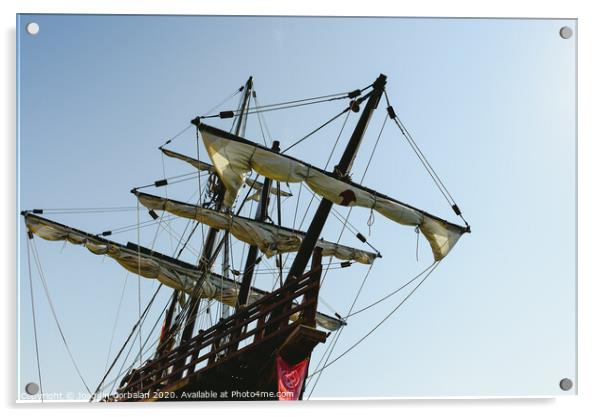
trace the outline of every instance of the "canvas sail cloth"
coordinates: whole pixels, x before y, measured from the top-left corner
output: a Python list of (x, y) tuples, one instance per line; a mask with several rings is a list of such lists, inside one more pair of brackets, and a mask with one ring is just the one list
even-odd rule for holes
[[(210, 164), (164, 148), (159, 148), (166, 156), (184, 161), (201, 171), (210, 173), (215, 172), (214, 167)], [(261, 191), (263, 187), (263, 182), (253, 180), (247, 177), (244, 182), (250, 187), (257, 191), (248, 197), (247, 200), (259, 201), (261, 197)], [(276, 187), (270, 187), (270, 193), (274, 195), (280, 194), (281, 197), (289, 197), (293, 194), (283, 190), (278, 191)]]
[[(192, 219), (217, 229), (227, 230), (239, 240), (258, 247), (269, 258), (277, 253), (294, 252), (298, 250), (304, 237), (304, 233), (270, 224), (201, 207), (169, 199), (148, 194), (133, 190), (141, 204), (150, 209), (165, 211), (181, 217)], [(377, 254), (321, 240), (316, 244), (323, 249), (322, 256), (333, 256), (342, 260), (351, 260), (365, 264), (372, 264)]]
[(399, 224), (417, 226), (430, 244), (435, 260), (440, 260), (447, 255), (463, 233), (466, 232), (466, 228), (453, 224), (355, 183), (342, 180), (331, 174), (291, 157), (279, 154), (258, 144), (201, 123), (199, 127), (205, 147), (213, 163), (214, 168), (226, 187), (224, 202), (227, 206), (231, 206), (248, 173), (252, 170), (273, 180), (287, 183), (304, 181), (314, 192), (336, 204), (346, 206), (359, 206), (373, 209)]
[[(55, 241), (66, 241), (76, 245), (82, 245), (95, 255), (105, 255), (113, 259), (130, 272), (146, 278), (156, 279), (167, 286), (190, 294), (194, 292), (196, 282), (202, 277), (199, 269), (192, 265), (141, 247), (139, 252), (137, 247), (131, 248), (43, 218), (32, 214), (25, 214), (26, 226), (30, 232), (46, 240)], [(216, 300), (230, 306), (235, 307), (238, 299), (239, 284), (233, 280), (214, 273), (208, 273), (202, 283), (198, 297)], [(344, 323), (337, 319), (318, 312), (316, 316), (317, 325), (329, 330), (338, 330)], [(255, 302), (268, 293), (256, 288), (250, 288), (249, 303)], [(290, 317), (294, 320), (298, 319), (298, 313)]]

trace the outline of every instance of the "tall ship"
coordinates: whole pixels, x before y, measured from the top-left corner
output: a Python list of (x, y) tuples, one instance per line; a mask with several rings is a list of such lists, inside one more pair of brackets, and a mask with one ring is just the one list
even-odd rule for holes
[[(325, 361), (318, 364), (319, 370), (309, 373), (312, 351), (343, 328), (352, 314), (325, 314), (319, 310), (321, 286), (326, 268), (334, 264), (341, 268), (357, 265), (368, 269), (382, 256), (362, 231), (353, 229), (359, 248), (340, 244), (340, 238), (323, 236), (324, 227), (335, 206), (358, 207), (370, 214), (387, 218), (391, 225), (423, 235), (432, 251), (433, 263), (412, 281), (426, 278), (449, 253), (464, 233), (470, 233), (470, 228), (455, 201), (397, 115), (386, 93), (387, 76), (381, 75), (367, 87), (337, 94), (283, 102), (265, 106), (253, 105), (255, 94), (252, 76), (236, 92), (240, 103), (233, 109), (217, 108), (215, 112), (198, 116), (191, 120), (197, 147), (206, 151), (210, 161), (203, 161), (199, 155), (185, 155), (170, 148), (170, 139), (158, 149), (164, 157), (173, 158), (194, 168), (193, 187), (200, 189), (196, 201), (186, 202), (172, 199), (151, 190), (169, 186), (179, 179), (164, 178), (130, 190), (139, 207), (149, 214), (148, 222), (161, 222), (166, 215), (187, 220), (188, 226), (171, 256), (133, 242), (122, 244), (111, 240), (112, 229), (95, 235), (47, 218), (42, 208), (22, 211), (30, 248), (36, 238), (82, 246), (93, 254), (110, 258), (131, 273), (160, 283), (146, 308), (142, 310), (129, 335), (111, 360), (104, 376), (90, 391), (90, 400), (103, 402), (193, 400), (300, 400), (307, 397), (307, 380), (334, 363)], [(368, 125), (378, 107), (386, 119), (395, 124), (461, 221), (456, 224), (388, 196), (351, 179), (351, 170)], [(276, 141), (264, 144), (245, 138), (246, 119), (253, 114), (337, 100), (345, 103), (337, 115), (285, 149)], [(336, 119), (357, 113), (357, 121), (341, 155), (333, 169), (328, 170), (294, 157), (294, 147)], [(320, 201), (306, 230), (297, 230), (294, 224), (284, 224), (282, 200), (294, 197), (289, 183), (305, 187)], [(170, 291), (170, 298), (162, 313), (161, 328), (156, 341), (150, 339), (129, 366), (120, 365), (140, 336), (140, 329), (157, 294)], [(255, 284), (262, 263), (268, 261), (273, 265), (273, 288), (261, 288)], [(183, 251), (192, 241), (201, 246), (196, 263), (180, 260)], [(242, 268), (236, 268), (231, 249), (233, 242), (244, 244)], [(212, 127), (211, 120), (232, 119), (230, 131)], [(211, 322), (205, 320), (209, 305), (219, 305), (219, 318)]]

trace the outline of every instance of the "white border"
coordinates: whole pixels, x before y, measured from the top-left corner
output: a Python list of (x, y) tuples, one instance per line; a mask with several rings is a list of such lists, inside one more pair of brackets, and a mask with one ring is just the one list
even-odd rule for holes
[[(600, 182), (602, 175), (598, 162), (602, 135), (596, 122), (599, 118), (600, 76), (602, 69), (600, 63), (601, 16), (593, 1), (525, 1), (507, 0), (502, 2), (456, 1), (430, 1), (399, 3), (383, 0), (364, 2), (309, 0), (295, 2), (271, 1), (161, 1), (91, 0), (78, 2), (63, 0), (45, 1), (22, 0), (18, 2), (12, 0), (0, 2), (4, 38), (2, 44), (3, 77), (2, 124), (4, 130), (2, 176), (5, 203), (2, 218), (2, 236), (0, 251), (5, 269), (2, 279), (4, 286), (4, 320), (6, 332), (2, 349), (5, 373), (0, 390), (3, 394), (3, 403), (9, 413), (39, 414), (40, 406), (15, 403), (15, 281), (15, 213), (16, 207), (15, 192), (15, 13), (95, 13), (150, 14), (324, 15), (377, 16), (520, 17), (579, 18), (579, 210), (579, 347), (579, 395), (553, 399), (537, 398), (515, 399), (476, 399), (469, 397), (436, 400), (430, 399), (343, 401), (320, 401), (298, 404), (231, 403), (227, 404), (163, 404), (124, 406), (119, 409), (135, 415), (174, 412), (184, 415), (211, 412), (242, 413), (246, 416), (265, 415), (267, 411), (292, 415), (305, 415), (316, 411), (365, 414), (370, 408), (379, 408), (378, 413), (395, 414), (410, 412), (414, 415), (422, 415), (505, 416), (511, 413), (548, 416), (602, 415), (598, 400), (601, 374), (602, 338), (597, 318), (601, 316), (601, 275), (596, 263), (595, 252), (600, 246), (601, 221)], [(53, 403), (42, 406), (52, 414), (75, 415), (104, 412), (108, 409), (115, 410), (114, 406)]]

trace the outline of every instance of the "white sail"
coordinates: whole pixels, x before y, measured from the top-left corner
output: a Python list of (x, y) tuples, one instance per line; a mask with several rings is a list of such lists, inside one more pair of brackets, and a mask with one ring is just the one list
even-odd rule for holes
[[(167, 286), (190, 294), (194, 292), (196, 284), (201, 277), (201, 271), (194, 266), (155, 252), (150, 252), (146, 249), (138, 251), (137, 247), (131, 248), (75, 229), (32, 214), (25, 214), (26, 226), (30, 232), (46, 240), (55, 241), (66, 241), (76, 245), (82, 245), (94, 254), (108, 256), (116, 261), (128, 271), (146, 278), (156, 279)], [(238, 298), (239, 284), (232, 280), (214, 273), (207, 273), (196, 295), (201, 298), (213, 299), (235, 308)], [(315, 317), (318, 325), (329, 330), (335, 330), (341, 327), (344, 323), (337, 319), (318, 312)], [(249, 302), (255, 302), (267, 293), (251, 287)], [(298, 318), (298, 314), (291, 316), (292, 321)]]
[[(199, 160), (164, 148), (160, 148), (164, 155), (187, 162), (199, 170), (205, 172), (215, 172), (214, 167), (210, 164)], [(263, 181), (255, 181), (249, 178), (247, 178), (245, 182), (250, 187), (260, 192), (256, 193), (247, 198), (252, 200), (259, 201), (259, 199), (263, 185)], [(280, 194), (281, 197), (290, 197), (292, 194), (281, 189), (279, 193), (276, 187), (270, 187), (270, 193), (274, 195)]]
[(228, 207), (232, 205), (241, 186), (250, 171), (254, 171), (263, 176), (282, 182), (304, 182), (317, 194), (336, 204), (346, 206), (359, 206), (373, 209), (390, 219), (402, 225), (418, 226), (430, 244), (435, 260), (440, 260), (446, 256), (467, 228), (453, 224), (355, 183), (340, 179), (331, 174), (291, 157), (280, 154), (258, 144), (201, 123), (199, 127), (205, 147), (213, 163), (214, 168), (226, 187), (224, 202)]
[[(166, 211), (175, 215), (195, 220), (221, 230), (227, 230), (238, 239), (251, 245), (256, 245), (268, 258), (278, 253), (293, 252), (298, 250), (303, 239), (304, 233), (279, 226), (221, 212), (206, 208), (140, 192), (133, 190), (141, 204), (150, 209)], [(321, 240), (316, 244), (323, 249), (322, 256), (333, 256), (342, 260), (351, 260), (365, 264), (372, 264), (377, 254), (326, 241)]]

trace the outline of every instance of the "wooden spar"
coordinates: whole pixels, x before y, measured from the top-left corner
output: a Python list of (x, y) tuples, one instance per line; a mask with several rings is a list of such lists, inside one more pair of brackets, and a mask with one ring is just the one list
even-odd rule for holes
[[(250, 291), (251, 283), (255, 267), (257, 263), (258, 247), (255, 245), (250, 245), (244, 269), (243, 276), (239, 292), (237, 307), (238, 308), (247, 304)], [(271, 185), (272, 181), (271, 179), (266, 177), (264, 181), (259, 204), (257, 208), (255, 219), (262, 222), (266, 220), (268, 212)], [(274, 141), (272, 145), (272, 150), (279, 152), (279, 141)]]
[[(352, 165), (373, 112), (376, 108), (383, 93), (386, 82), (386, 76), (382, 74), (375, 80), (372, 86), (372, 90), (367, 97), (369, 97), (367, 103), (353, 132), (342, 156), (338, 164), (334, 168), (333, 173), (339, 177), (343, 178), (347, 175)], [(285, 285), (293, 280), (299, 279), (303, 274), (332, 207), (333, 203), (325, 198), (322, 199), (290, 269), (284, 284)], [(272, 313), (272, 315), (279, 315), (285, 309), (290, 309), (290, 304), (280, 308)], [(277, 327), (268, 328), (268, 332), (277, 330)]]
[[(215, 241), (219, 230), (211, 227), (206, 238), (201, 259), (198, 267), (205, 272), (211, 268), (210, 260), (213, 258), (213, 253), (215, 245)], [(193, 332), (200, 303), (200, 299), (195, 297), (191, 300), (192, 304), (190, 309), (187, 313), (186, 320), (186, 324), (182, 334), (181, 344), (187, 341), (191, 336)], [(236, 127), (235, 134), (238, 135), (242, 126), (242, 121), (249, 102), (251, 92), (253, 85), (252, 77), (249, 77), (245, 85), (243, 98)], [(215, 209), (219, 210), (223, 201), (225, 192), (225, 188), (218, 178), (218, 196)], [(201, 122), (198, 118), (191, 122), (197, 126)]]

